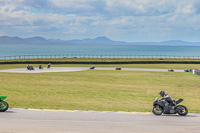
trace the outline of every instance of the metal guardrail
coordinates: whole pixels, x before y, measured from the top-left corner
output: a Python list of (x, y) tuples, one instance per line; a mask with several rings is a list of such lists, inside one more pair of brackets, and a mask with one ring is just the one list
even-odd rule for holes
[(7, 56), (2, 56), (1, 55), (0, 60), (5, 60), (22, 59), (40, 59), (57, 58), (59, 59), (64, 58), (117, 58), (132, 59), (130, 58), (138, 59), (142, 58), (157, 59), (168, 59), (166, 58), (175, 59), (200, 59), (200, 56), (185, 56), (169, 55), (94, 55), (86, 54), (82, 55), (74, 54), (70, 54), (62, 55), (64, 54), (60, 55), (62, 54), (58, 55), (23, 55)]
[(196, 69), (190, 69), (190, 73), (191, 71), (192, 73), (197, 75), (200, 76), (200, 70)]

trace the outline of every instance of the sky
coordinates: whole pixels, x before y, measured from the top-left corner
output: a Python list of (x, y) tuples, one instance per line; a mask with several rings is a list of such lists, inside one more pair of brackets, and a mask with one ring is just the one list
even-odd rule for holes
[(16, 36), (24, 38), (36, 36), (40, 36), (49, 39), (57, 39), (68, 40), (75, 39), (94, 38), (100, 36), (105, 36), (113, 40), (132, 42), (156, 42), (170, 40), (179, 40), (195, 42), (200, 42), (200, 0), (0, 0), (0, 36)]

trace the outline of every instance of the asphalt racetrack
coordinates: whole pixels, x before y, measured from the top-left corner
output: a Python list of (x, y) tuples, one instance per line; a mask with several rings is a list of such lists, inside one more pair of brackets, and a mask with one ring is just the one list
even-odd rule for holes
[(200, 114), (195, 114), (191, 113), (186, 116), (172, 115), (166, 115), (156, 116), (151, 113), (146, 114), (138, 113), (133, 113), (107, 112), (83, 111), (76, 111), (72, 112), (66, 111), (49, 111), (45, 110), (41, 111), (37, 110), (14, 109), (10, 109), (6, 112), (0, 112), (0, 119), (1, 122), (0, 127), (0, 133), (200, 133)]
[[(0, 72), (6, 72), (21, 73), (36, 73), (51, 72), (67, 72), (80, 71), (87, 70), (90, 68), (86, 67), (53, 67), (48, 69), (46, 68), (43, 69), (35, 68), (35, 70), (28, 70), (25, 68), (14, 69), (0, 70)], [(122, 68), (122, 70), (135, 71), (155, 71), (166, 72), (169, 70), (165, 69), (153, 69), (137, 68)], [(95, 68), (95, 70), (115, 70), (115, 68), (111, 68), (97, 67), (99, 68)], [(184, 70), (174, 70), (174, 72), (184, 72)]]

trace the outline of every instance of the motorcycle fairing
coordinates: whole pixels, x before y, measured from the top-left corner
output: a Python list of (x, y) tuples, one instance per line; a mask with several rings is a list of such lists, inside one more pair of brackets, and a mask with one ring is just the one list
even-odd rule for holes
[(164, 111), (163, 114), (176, 114), (177, 113), (176, 110), (173, 109), (172, 106), (168, 105), (170, 106), (164, 107)]
[(155, 104), (153, 105), (158, 105), (162, 107), (164, 107), (165, 106), (163, 102), (164, 101), (158, 101), (153, 103)]
[(7, 98), (7, 96), (0, 96), (0, 101), (1, 101)]

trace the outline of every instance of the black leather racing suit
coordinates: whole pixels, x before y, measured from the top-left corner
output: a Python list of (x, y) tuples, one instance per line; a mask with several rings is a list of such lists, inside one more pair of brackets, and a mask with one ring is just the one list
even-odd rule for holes
[(173, 103), (176, 107), (177, 106), (175, 101), (169, 94), (165, 94), (162, 98), (163, 102), (164, 101), (166, 107), (169, 103)]

